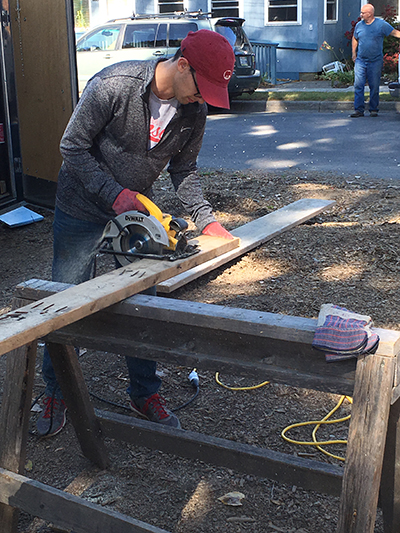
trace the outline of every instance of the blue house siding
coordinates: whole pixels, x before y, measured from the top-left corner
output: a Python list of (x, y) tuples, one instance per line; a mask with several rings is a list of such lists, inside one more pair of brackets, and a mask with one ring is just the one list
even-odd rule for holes
[(322, 71), (322, 66), (335, 60), (333, 53), (327, 50), (319, 50), (325, 40), (332, 46), (339, 57), (343, 55), (350, 56), (350, 47), (346, 47), (347, 41), (343, 34), (351, 28), (351, 21), (356, 19), (359, 15), (361, 0), (338, 0), (338, 22), (324, 23), (324, 0), (302, 0), (302, 9), (301, 24), (290, 23), (286, 24), (264, 23), (265, 17), (265, 4), (263, 0), (252, 0), (248, 2), (244, 1), (244, 8), (245, 28), (250, 40), (260, 42), (264, 41), (278, 43), (277, 54), (277, 78), (284, 78), (299, 79), (303, 73), (316, 73)]
[(209, 10), (208, 0), (188, 0), (186, 1), (185, 5), (188, 11), (196, 11), (200, 9), (204, 12), (208, 12)]
[[(257, 42), (278, 43), (276, 69), (278, 78), (300, 79), (302, 74), (321, 72), (324, 65), (335, 60), (334, 54), (328, 50), (319, 50), (325, 40), (334, 48), (338, 57), (350, 57), (351, 50), (343, 34), (351, 28), (351, 21), (358, 17), (362, 0), (338, 0), (338, 21), (324, 23), (324, 10), (325, 0), (301, 0), (301, 24), (291, 23), (265, 24), (265, 0), (240, 0), (240, 11), (246, 21), (244, 27), (251, 41)], [(206, 12), (211, 10), (212, 0), (184, 0), (184, 6), (190, 11), (202, 10)], [(136, 13), (155, 13), (155, 5), (154, 0), (136, 0)]]

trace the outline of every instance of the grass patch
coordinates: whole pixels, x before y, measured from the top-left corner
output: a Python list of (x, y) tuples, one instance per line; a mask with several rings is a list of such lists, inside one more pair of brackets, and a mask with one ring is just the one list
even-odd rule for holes
[[(252, 94), (243, 94), (237, 99), (240, 100), (261, 101), (266, 100), (300, 101), (354, 101), (354, 94), (352, 91), (346, 92), (338, 92), (334, 91), (326, 92), (313, 91), (301, 92), (285, 92), (263, 91), (257, 91)], [(399, 99), (393, 97), (388, 93), (380, 93), (380, 101), (398, 101)]]

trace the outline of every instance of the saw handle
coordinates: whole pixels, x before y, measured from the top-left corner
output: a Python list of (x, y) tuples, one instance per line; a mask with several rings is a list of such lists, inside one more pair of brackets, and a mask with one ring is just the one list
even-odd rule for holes
[(162, 212), (157, 205), (153, 203), (150, 199), (140, 193), (137, 193), (136, 196), (137, 200), (139, 200), (151, 215), (161, 222), (163, 222), (164, 217)]

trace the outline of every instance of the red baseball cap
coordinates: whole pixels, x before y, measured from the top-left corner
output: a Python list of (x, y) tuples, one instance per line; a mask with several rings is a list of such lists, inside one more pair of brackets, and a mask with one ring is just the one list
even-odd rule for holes
[(191, 31), (188, 34), (181, 42), (181, 50), (183, 57), (187, 59), (191, 67), (195, 70), (197, 83), (202, 97), (208, 104), (218, 107), (230, 109), (227, 87), (233, 72), (235, 61), (235, 55), (231, 46), (227, 39), (218, 33), (210, 30), (203, 29), (195, 32)]

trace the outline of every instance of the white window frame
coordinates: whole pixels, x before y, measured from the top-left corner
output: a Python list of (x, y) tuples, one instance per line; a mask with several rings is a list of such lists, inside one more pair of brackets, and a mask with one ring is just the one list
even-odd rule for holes
[[(158, 0), (154, 0), (154, 13), (159, 13), (159, 5), (160, 5)], [(178, 1), (183, 4), (184, 9), (187, 9), (187, 0), (171, 0), (171, 2), (176, 1)]]
[[(238, 0), (238, 5), (239, 17), (244, 18), (244, 13), (243, 0)], [(208, 0), (207, 6), (207, 11), (211, 13), (213, 10), (212, 0)], [(217, 17), (218, 19), (218, 16)]]
[(269, 21), (268, 15), (269, 15), (270, 0), (264, 0), (264, 19), (265, 17), (264, 24), (266, 26), (271, 25), (275, 26), (292, 25), (302, 25), (302, 0), (297, 0), (297, 21)]
[(327, 10), (328, 4), (328, 0), (324, 0), (324, 23), (327, 24), (333, 24), (338, 22), (338, 7), (339, 9), (338, 2), (339, 4), (338, 0), (334, 0), (336, 5), (336, 18), (334, 19), (327, 19), (327, 14), (328, 8)]

